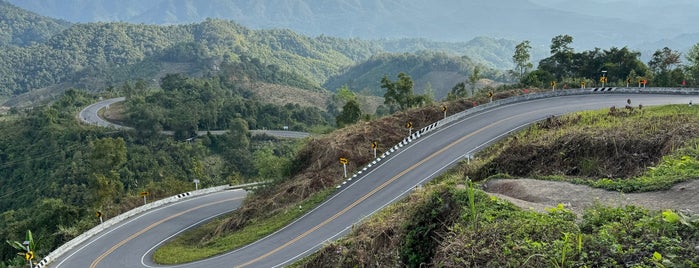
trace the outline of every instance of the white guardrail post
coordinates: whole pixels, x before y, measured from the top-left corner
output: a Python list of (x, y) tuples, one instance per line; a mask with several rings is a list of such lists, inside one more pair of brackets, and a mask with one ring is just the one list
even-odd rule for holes
[[(231, 189), (239, 188), (243, 188), (243, 185), (240, 187), (228, 185), (224, 185), (184, 193), (173, 196), (152, 202), (142, 206), (133, 209), (129, 211), (114, 217), (98, 225), (60, 246), (38, 262), (36, 268), (42, 268), (72, 249), (76, 246), (82, 244), (87, 240), (97, 234), (125, 220), (143, 212), (171, 203), (175, 202), (187, 197), (199, 196)], [(247, 184), (246, 187), (253, 184)]]
[[(469, 115), (502, 105), (531, 100), (562, 96), (590, 94), (640, 93), (691, 95), (699, 95), (699, 89), (691, 88), (610, 88), (595, 88), (564, 90), (521, 95), (494, 101), (474, 107), (452, 115), (424, 127), (403, 140), (366, 165), (335, 188), (340, 188), (383, 160), (396, 151), (437, 128), (447, 125)], [(242, 188), (250, 186), (254, 186), (254, 184), (234, 186), (227, 185), (209, 188), (185, 193), (159, 200), (143, 206), (134, 209), (110, 219), (99, 225), (89, 230), (61, 246), (46, 256), (38, 263), (37, 267), (40, 268), (45, 266), (55, 259), (59, 257), (98, 233), (120, 222), (140, 213), (174, 202), (186, 197), (202, 195), (221, 191), (229, 189)]]
[(689, 95), (699, 95), (699, 89), (693, 88), (646, 88), (630, 87), (626, 88), (622, 87), (607, 87), (603, 88), (593, 88), (575, 89), (552, 91), (514, 96), (509, 98), (497, 100), (470, 108), (447, 117), (429, 125), (421, 129), (417, 132), (401, 141), (370, 163), (363, 167), (335, 188), (339, 189), (358, 177), (370, 168), (396, 151), (437, 128), (443, 127), (461, 119), (469, 115), (487, 110), (498, 106), (531, 100), (573, 95), (598, 94), (621, 94), (625, 93), (644, 94), (666, 94)]

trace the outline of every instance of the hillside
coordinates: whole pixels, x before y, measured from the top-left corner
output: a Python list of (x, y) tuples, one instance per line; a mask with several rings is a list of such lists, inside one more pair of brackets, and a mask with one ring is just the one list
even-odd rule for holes
[[(350, 235), (326, 246), (319, 252), (299, 263), (297, 267), (349, 267), (369, 263), (384, 267), (417, 267), (422, 264), (434, 267), (599, 267), (652, 266), (659, 263), (668, 266), (694, 267), (699, 261), (699, 254), (695, 249), (699, 226), (696, 221), (696, 193), (699, 174), (699, 136), (689, 129), (699, 128), (698, 107), (668, 106), (647, 108), (642, 112), (615, 111), (611, 109), (550, 118), (501, 141), (478, 154), (476, 160), (461, 165), (364, 222), (353, 227)], [(483, 190), (469, 187), (469, 178), (478, 181), (490, 180), (483, 184)], [(561, 181), (589, 185), (613, 191), (594, 189)], [(554, 181), (533, 181), (522, 177), (535, 177)], [(505, 180), (496, 179), (510, 175), (517, 177)], [(489, 197), (484, 191), (499, 193)], [(614, 140), (614, 149), (608, 144)], [(516, 208), (510, 201), (522, 206)]]
[(383, 76), (387, 76), (393, 79), (398, 73), (403, 72), (411, 76), (415, 83), (415, 92), (422, 94), (429, 88), (433, 90), (435, 99), (443, 99), (455, 84), (468, 80), (469, 75), (476, 64), (466, 57), (450, 56), (444, 53), (437, 53), (424, 52), (416, 54), (382, 54), (374, 56), (364, 62), (350, 68), (340, 75), (331, 78), (324, 84), (324, 88), (335, 89), (345, 85), (354, 91), (383, 97), (384, 91), (380, 86), (380, 82)]
[[(405, 39), (369, 41), (322, 36), (311, 38), (289, 30), (252, 30), (231, 21), (207, 20), (197, 24), (162, 26), (115, 22), (76, 24), (30, 46), (12, 46), (0, 51), (0, 95), (5, 95), (5, 106), (28, 106), (54, 99), (68, 88), (79, 88), (97, 92), (142, 80), (152, 87), (167, 73), (183, 73), (196, 76), (205, 76), (216, 74), (223, 64), (238, 64), (236, 75), (238, 79), (256, 81), (309, 90), (335, 89), (349, 83), (353, 90), (382, 96), (378, 83), (383, 75), (393, 75), (405, 71), (414, 77), (418, 93), (431, 87), (437, 99), (442, 99), (455, 83), (461, 82), (476, 64), (495, 69), (508, 69), (512, 67), (511, 56), (516, 42), (502, 39), (478, 38), (465, 43), (434, 42), (423, 39)], [(382, 55), (366, 60), (385, 51), (400, 53), (393, 56)], [(498, 80), (496, 72), (486, 74)], [(534, 51), (533, 55), (541, 55), (540, 51)]]
[(2, 0), (0, 0), (0, 48), (8, 45), (21, 46), (26, 46), (46, 41), (53, 35), (66, 29), (70, 26), (69, 22), (46, 17), (21, 9)]
[[(288, 83), (292, 86), (304, 88), (319, 88), (321, 83), (330, 76), (362, 59), (367, 58), (381, 49), (367, 41), (323, 37), (311, 38), (286, 30), (251, 30), (229, 21), (208, 20), (198, 24), (175, 26), (140, 25), (121, 23), (100, 23), (78, 24), (52, 37), (45, 42), (28, 47), (13, 47), (0, 51), (0, 72), (3, 78), (0, 82), (0, 93), (14, 96), (56, 85), (60, 88), (78, 87), (97, 91), (112, 86), (120, 85), (127, 81), (159, 79), (160, 71), (170, 69), (174, 65), (179, 65), (181, 72), (197, 75), (205, 75), (217, 71), (222, 63), (244, 63), (255, 68), (242, 70), (245, 75), (255, 76), (263, 81), (278, 83)], [(260, 76), (255, 66), (264, 66), (278, 69), (274, 73), (285, 76)]]
[(591, 49), (595, 47), (628, 46), (635, 48), (638, 43), (673, 38), (681, 34), (696, 33), (696, 29), (685, 26), (695, 15), (690, 11), (698, 9), (696, 2), (684, 0), (671, 2), (621, 0), (617, 1), (515, 0), (503, 0), (486, 2), (449, 0), (436, 3), (414, 0), (395, 0), (378, 2), (369, 0), (337, 0), (320, 2), (313, 0), (287, 1), (263, 0), (223, 0), (209, 1), (177, 0), (125, 1), (117, 6), (112, 1), (98, 0), (94, 1), (72, 0), (68, 6), (62, 0), (9, 0), (14, 4), (45, 15), (77, 22), (116, 21), (153, 24), (177, 24), (196, 23), (208, 18), (232, 19), (248, 27), (259, 29), (282, 28), (313, 36), (325, 35), (349, 38), (379, 39), (384, 38), (424, 38), (442, 41), (467, 41), (479, 36), (485, 36), (515, 40), (530, 40), (536, 45), (546, 45), (552, 37), (561, 34), (569, 34), (579, 39), (578, 48)]

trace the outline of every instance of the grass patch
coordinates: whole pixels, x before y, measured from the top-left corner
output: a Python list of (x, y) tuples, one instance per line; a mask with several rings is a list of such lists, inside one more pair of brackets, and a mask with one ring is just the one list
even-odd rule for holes
[[(697, 217), (670, 210), (661, 211), (650, 211), (636, 206), (608, 207), (598, 204), (587, 209), (580, 218), (560, 204), (541, 213), (529, 210), (523, 210), (502, 199), (488, 196), (482, 190), (471, 190), (463, 186), (467, 178), (461, 175), (462, 165), (441, 176), (438, 183), (428, 185), (355, 227), (350, 235), (329, 244), (317, 252), (295, 263), (290, 267), (360, 267), (369, 263), (378, 267), (417, 267), (421, 264), (431, 267), (622, 267), (626, 266), (643, 267), (697, 267), (699, 256), (695, 250), (694, 238), (699, 234), (699, 221)], [(409, 253), (420, 254), (421, 259), (406, 259), (398, 255), (407, 248)], [(410, 232), (414, 230), (421, 231), (432, 228), (441, 228), (436, 232)], [(443, 215), (452, 215), (447, 219), (439, 217), (441, 211), (452, 208)], [(426, 236), (419, 240), (415, 239), (417, 234)]]
[(631, 109), (610, 108), (593, 111), (580, 112), (546, 119), (482, 151), (464, 174), (477, 178), (486, 178), (499, 174), (508, 174), (515, 177), (528, 177), (547, 180), (564, 181), (610, 190), (625, 192), (643, 192), (669, 189), (672, 185), (689, 180), (699, 178), (699, 135), (696, 131), (699, 127), (699, 107), (683, 105), (668, 105)]
[(203, 259), (239, 248), (258, 240), (284, 227), (320, 204), (332, 193), (334, 189), (329, 189), (318, 193), (299, 204), (292, 205), (288, 211), (247, 225), (246, 227), (239, 231), (224, 235), (210, 240), (210, 242), (198, 243), (200, 239), (210, 233), (220, 225), (224, 218), (218, 219), (186, 232), (175, 238), (156, 250), (154, 254), (154, 262), (166, 265), (182, 264)]

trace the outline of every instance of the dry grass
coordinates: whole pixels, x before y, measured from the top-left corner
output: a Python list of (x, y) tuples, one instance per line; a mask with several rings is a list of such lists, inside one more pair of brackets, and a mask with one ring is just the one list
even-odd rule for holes
[[(373, 160), (372, 142), (378, 142), (378, 154), (382, 153), (398, 143), (408, 135), (408, 131), (405, 127), (406, 122), (413, 122), (414, 131), (443, 118), (443, 114), (440, 108), (442, 102), (433, 105), (398, 113), (369, 122), (361, 122), (322, 136), (315, 136), (308, 140), (307, 145), (296, 155), (295, 162), (296, 175), (268, 189), (248, 198), (238, 211), (219, 228), (215, 236), (239, 230), (246, 225), (260, 218), (266, 218), (292, 208), (297, 204), (315, 193), (343, 182), (343, 167), (337, 162), (340, 157), (348, 158), (349, 162), (347, 168), (350, 173), (362, 167)], [(474, 104), (487, 102), (486, 96), (475, 99), (462, 99), (443, 104), (448, 106), (451, 114), (473, 107)], [(495, 99), (503, 98), (522, 93), (519, 89), (496, 94)]]

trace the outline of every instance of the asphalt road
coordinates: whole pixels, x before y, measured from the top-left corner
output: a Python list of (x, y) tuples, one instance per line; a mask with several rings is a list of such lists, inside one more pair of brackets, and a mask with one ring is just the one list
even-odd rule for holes
[[(100, 101), (90, 105), (79, 112), (79, 119), (84, 123), (103, 127), (119, 129), (132, 129), (129, 127), (115, 124), (105, 120), (99, 116), (98, 111), (104, 108), (108, 109), (110, 105), (119, 102), (124, 101), (125, 97), (114, 98)], [(279, 138), (298, 139), (307, 137), (311, 134), (305, 132), (278, 130), (249, 130), (254, 135), (264, 134)], [(202, 136), (210, 133), (213, 135), (221, 135), (227, 132), (227, 130), (214, 130), (212, 131), (197, 131), (197, 135)], [(172, 131), (163, 131), (164, 134), (172, 135)]]
[(185, 230), (212, 218), (233, 211), (239, 207), (246, 195), (245, 190), (230, 190), (197, 197), (193, 197), (158, 208), (143, 213), (103, 231), (68, 253), (53, 261), (48, 267), (63, 267), (67, 268), (86, 267), (145, 267), (140, 258), (150, 252), (165, 239), (180, 233)]
[[(337, 239), (348, 232), (352, 225), (411, 192), (415, 187), (432, 179), (468, 155), (482, 149), (489, 144), (522, 127), (552, 115), (557, 115), (575, 111), (625, 106), (627, 99), (631, 99), (634, 106), (642, 105), (685, 104), (697, 96), (618, 94), (567, 96), (535, 100), (499, 106), (469, 116), (429, 133), (397, 151), (347, 186), (341, 188), (327, 201), (309, 213), (283, 229), (263, 239), (240, 249), (205, 260), (176, 267), (275, 267), (287, 265), (317, 250), (328, 241)], [(181, 217), (193, 218), (193, 214), (201, 213), (193, 208), (202, 204), (180, 202), (178, 210), (173, 210), (168, 213), (156, 213), (151, 217), (143, 217), (142, 222), (129, 227), (110, 230), (110, 235), (97, 238), (88, 246), (76, 251), (64, 261), (59, 263), (59, 267), (161, 267), (151, 262), (148, 250), (170, 237), (177, 229), (151, 225), (160, 221), (175, 222)], [(209, 203), (230, 198), (224, 195), (211, 195)], [(201, 220), (209, 216), (199, 216), (192, 221)], [(213, 215), (224, 211), (212, 211), (207, 215)], [(181, 210), (189, 212), (180, 215)]]
[(120, 129), (129, 129), (123, 126), (114, 124), (107, 121), (101, 118), (98, 114), (99, 110), (105, 108), (109, 108), (110, 105), (119, 102), (126, 100), (124, 97), (119, 97), (105, 100), (92, 104), (80, 111), (79, 116), (80, 120), (85, 123), (98, 126), (105, 127)]

